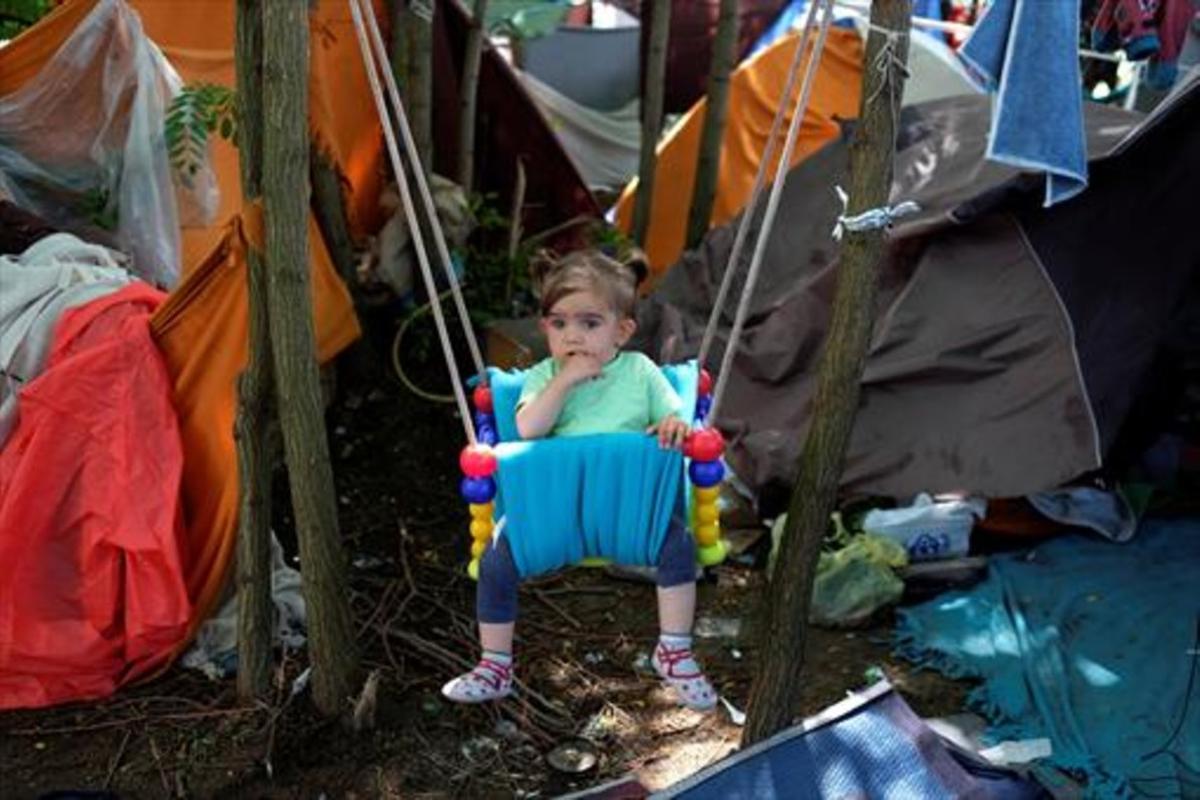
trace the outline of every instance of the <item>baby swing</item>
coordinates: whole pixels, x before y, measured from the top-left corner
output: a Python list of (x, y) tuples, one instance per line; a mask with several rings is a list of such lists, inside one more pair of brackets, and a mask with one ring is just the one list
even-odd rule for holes
[(367, 0), (349, 0), (360, 47), (436, 324), (468, 444), (460, 454), (460, 493), (469, 506), (472, 545), (468, 573), (477, 579), (480, 559), (495, 536), (506, 534), (518, 572), (523, 578), (577, 563), (615, 562), (630, 565), (654, 566), (672, 516), (686, 514), (700, 563), (707, 566), (722, 562), (728, 550), (720, 532), (718, 495), (725, 476), (723, 436), (711, 424), (719, 408), (779, 199), (832, 15), (828, 1), (789, 128), (716, 383), (703, 368), (766, 177), (784, 116), (814, 24), (817, 1), (810, 10), (696, 360), (661, 368), (696, 424), (680, 451), (659, 449), (656, 438), (639, 433), (613, 433), (522, 441), (516, 430), (515, 411), (526, 373), (485, 368), (422, 169), (415, 164), (412, 171), (464, 331), (476, 372), (471, 413), (436, 288), (380, 80), (381, 73), (408, 155), (417, 152), (391, 69), (372, 9)]

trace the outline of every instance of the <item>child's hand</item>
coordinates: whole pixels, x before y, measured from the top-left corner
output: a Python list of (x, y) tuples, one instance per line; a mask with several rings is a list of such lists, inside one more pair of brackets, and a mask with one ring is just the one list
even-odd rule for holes
[(568, 386), (573, 386), (596, 377), (600, 375), (603, 367), (600, 359), (593, 355), (586, 353), (571, 353), (565, 359), (559, 373)]
[(672, 414), (664, 417), (661, 421), (647, 429), (647, 433), (657, 434), (660, 447), (665, 448), (669, 447), (677, 449), (681, 448), (690, 430), (689, 425), (677, 416)]

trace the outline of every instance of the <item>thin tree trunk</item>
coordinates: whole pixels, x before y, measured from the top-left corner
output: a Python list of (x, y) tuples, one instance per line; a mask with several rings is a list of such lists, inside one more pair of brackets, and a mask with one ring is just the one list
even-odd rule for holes
[(642, 91), (642, 138), (640, 150), (638, 182), (633, 221), (633, 238), (639, 247), (644, 247), (649, 226), (655, 178), (657, 145), (662, 123), (667, 51), (670, 27), (670, 0), (653, 0), (650, 18), (651, 27), (645, 64), (645, 73)]
[(457, 155), (457, 181), (466, 193), (470, 193), (473, 185), (476, 113), (480, 68), (485, 41), (485, 31), (487, 0), (475, 0), (467, 34), (461, 83), (458, 150)]
[(408, 25), (411, 15), (407, 7), (407, 0), (388, 0), (391, 23), (391, 35), (389, 53), (393, 75), (402, 96), (408, 97), (409, 58), (410, 54)]
[(311, 304), (307, 226), (309, 206), (308, 65), (308, 3), (270, 2), (263, 4), (264, 82), (263, 176), (271, 338), (280, 416), (303, 573), (303, 591), (306, 602), (314, 704), (324, 714), (334, 716), (347, 711), (358, 666), (358, 661), (347, 594), (346, 561), (339, 537), (333, 479), (323, 417)]
[(354, 243), (350, 231), (341, 177), (335, 164), (330, 157), (315, 145), (311, 145), (309, 163), (313, 197), (313, 210), (336, 269), (349, 290), (354, 294), (357, 286), (355, 271)]
[[(800, 457), (777, 561), (760, 614), (763, 645), (749, 701), (749, 716), (743, 734), (743, 746), (760, 741), (789, 726), (798, 710), (811, 594), (820, 545), (835, 503), (845, 454), (858, 406), (861, 376), (871, 333), (879, 264), (885, 254), (884, 231), (846, 232), (837, 273), (839, 277), (830, 326), (820, 364), (811, 426)], [(906, 63), (911, 12), (910, 0), (874, 0), (871, 13), (872, 29), (863, 63), (875, 64), (888, 39), (874, 30), (879, 27), (906, 33), (895, 41), (888, 70), (864, 69), (860, 120), (850, 152), (851, 185), (848, 215), (887, 205), (904, 73), (893, 65)]]
[[(269, 435), (273, 389), (265, 269), (261, 251), (252, 246), (247, 247), (249, 336), (247, 368), (238, 376), (238, 411), (234, 426), (239, 468), (239, 532), (236, 563), (236, 583), (238, 598), (238, 694), (243, 701), (265, 696), (269, 689), (273, 631), (270, 552), (271, 454)], [(236, 8), (236, 52), (239, 162), (244, 205), (248, 206), (261, 199), (262, 131), (262, 10), (260, 0), (238, 0)]]
[(728, 108), (730, 75), (737, 59), (738, 31), (738, 0), (721, 0), (718, 26), (714, 40), (710, 73), (707, 88), (705, 117), (700, 142), (685, 243), (688, 249), (696, 246), (708, 230), (712, 215)]
[(409, 48), (408, 77), (409, 99), (407, 109), (419, 158), (427, 176), (433, 172), (434, 146), (432, 129), (433, 57), (433, 28), (434, 6), (433, 0), (410, 0), (407, 25)]

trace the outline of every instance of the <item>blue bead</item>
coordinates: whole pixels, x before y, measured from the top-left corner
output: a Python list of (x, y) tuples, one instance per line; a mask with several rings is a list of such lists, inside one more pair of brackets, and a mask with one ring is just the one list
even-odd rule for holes
[(701, 396), (697, 398), (695, 416), (695, 420), (702, 420), (706, 419), (711, 408), (712, 400), (711, 394), (706, 396)]
[(476, 433), (476, 437), (479, 443), (490, 446), (494, 446), (498, 443), (499, 439), (497, 432), (491, 426), (479, 426)]
[(480, 411), (476, 411), (474, 414), (474, 423), (477, 430), (484, 427), (488, 427), (495, 428), (495, 419), (493, 414)]
[(491, 477), (476, 478), (472, 477), (464, 477), (460, 484), (460, 493), (463, 499), (469, 503), (482, 504), (489, 502), (493, 499), (496, 493), (496, 484)]
[(723, 463), (719, 460), (712, 461), (693, 461), (689, 466), (689, 475), (692, 483), (697, 487), (706, 488), (719, 484), (723, 480), (725, 469)]

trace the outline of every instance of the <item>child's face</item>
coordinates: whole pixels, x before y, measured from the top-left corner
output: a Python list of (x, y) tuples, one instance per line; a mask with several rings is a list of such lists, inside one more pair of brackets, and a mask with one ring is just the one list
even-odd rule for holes
[(572, 293), (561, 298), (540, 321), (540, 325), (547, 338), (551, 355), (561, 364), (568, 356), (580, 354), (592, 356), (605, 363), (611, 360), (632, 335), (637, 325), (633, 319), (620, 317), (603, 296), (587, 290)]

